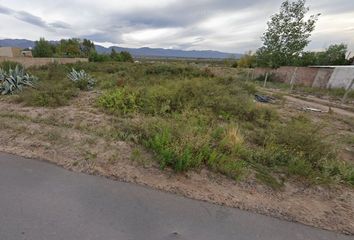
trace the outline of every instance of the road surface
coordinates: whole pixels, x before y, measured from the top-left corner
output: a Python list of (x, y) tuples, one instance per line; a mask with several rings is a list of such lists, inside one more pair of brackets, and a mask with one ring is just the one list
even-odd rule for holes
[(118, 182), (99, 177), (75, 173), (63, 169), (48, 163), (0, 153), (0, 239), (5, 240), (125, 240), (161, 240), (165, 239), (218, 240), (246, 239), (253, 240), (302, 239), (300, 240), (354, 239), (350, 237), (281, 220), (244, 211), (192, 200), (143, 187), (132, 184)]

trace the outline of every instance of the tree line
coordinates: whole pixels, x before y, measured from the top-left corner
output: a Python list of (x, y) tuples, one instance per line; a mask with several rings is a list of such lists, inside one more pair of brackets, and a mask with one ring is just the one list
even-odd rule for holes
[(93, 42), (87, 39), (82, 40), (78, 38), (67, 39), (63, 39), (58, 42), (48, 42), (45, 38), (41, 38), (35, 42), (35, 45), (32, 51), (34, 57), (67, 57), (71, 58), (76, 57), (82, 57), (89, 58), (90, 61), (97, 62), (113, 61), (128, 62), (133, 62), (133, 58), (129, 52), (125, 51), (120, 52), (116, 52), (115, 49), (111, 49), (111, 54), (101, 54), (97, 52), (95, 46)]
[(349, 58), (348, 49), (347, 45), (343, 43), (337, 44), (333, 44), (323, 51), (319, 52), (311, 51), (304, 51), (310, 42), (310, 37), (315, 28), (316, 23), (321, 14), (315, 14), (308, 17), (306, 15), (309, 11), (309, 7), (306, 6), (306, 0), (301, 0), (293, 1), (285, 0), (281, 5), (279, 13), (274, 14), (267, 23), (267, 29), (261, 37), (263, 44), (255, 53), (247, 52), (243, 57), (233, 64), (234, 67), (271, 67), (275, 68), (281, 66), (299, 66), (322, 65), (346, 65), (354, 63), (354, 58)]

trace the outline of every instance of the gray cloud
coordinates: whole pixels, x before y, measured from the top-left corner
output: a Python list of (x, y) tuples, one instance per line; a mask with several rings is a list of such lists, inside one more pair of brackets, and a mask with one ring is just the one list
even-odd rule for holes
[(3, 14), (12, 16), (21, 21), (40, 27), (45, 28), (50, 31), (54, 31), (59, 28), (67, 29), (70, 28), (70, 25), (64, 22), (60, 21), (52, 22), (53, 23), (47, 22), (41, 18), (30, 13), (25, 11), (17, 11), (0, 5), (0, 14)]
[[(99, 28), (101, 32), (89, 35), (81, 35), (81, 37), (87, 37), (95, 41), (100, 42), (106, 41), (116, 43), (121, 43), (124, 32), (137, 31), (145, 29), (176, 28), (183, 28), (183, 31), (175, 36), (175, 39), (191, 36), (195, 36), (199, 40), (201, 35), (205, 39), (216, 30), (206, 30), (193, 26), (218, 14), (229, 14), (233, 13), (237, 14), (242, 11), (251, 9), (257, 5), (259, 9), (269, 4), (259, 0), (248, 3), (242, 0), (236, 0), (231, 2), (227, 0), (215, 1), (207, 0), (201, 1), (178, 1), (172, 4), (159, 9), (144, 9), (138, 8), (130, 12), (117, 13), (113, 12), (102, 15), (103, 23)], [(242, 19), (242, 22), (235, 23), (235, 26), (241, 27), (247, 27), (258, 21), (258, 16), (255, 15)], [(190, 43), (176, 43), (175, 45), (185, 48), (197, 45), (203, 41), (192, 40)], [(279, 0), (271, 0), (276, 3)]]
[(318, 12), (324, 14), (334, 14), (339, 13), (353, 12), (354, 8), (354, 1), (346, 0), (335, 0), (337, 1), (329, 0), (323, 0), (321, 1), (313, 1), (313, 4), (311, 4), (311, 8), (312, 6)]
[(11, 14), (15, 17), (20, 20), (28, 23), (31, 24), (41, 27), (48, 27), (47, 23), (43, 20), (42, 19), (27, 12), (23, 11), (14, 11), (12, 10)]
[(107, 16), (111, 23), (118, 21), (125, 21), (127, 24), (135, 26), (164, 27), (185, 27), (200, 21), (203, 19), (208, 18), (216, 14), (223, 14), (250, 9), (254, 7), (261, 8), (271, 2), (278, 2), (278, 0), (271, 0), (266, 3), (260, 0), (255, 0), (250, 3), (243, 0), (232, 0), (234, 1), (225, 0), (211, 1), (213, 0), (191, 1), (183, 1), (178, 1), (172, 4), (159, 9), (142, 9), (138, 8), (131, 12), (115, 14), (113, 13)]
[[(9, 8), (0, 6), (0, 14), (6, 15), (41, 28), (51, 38), (72, 37), (85, 37), (97, 42), (108, 42), (122, 46), (135, 47), (144, 47), (142, 46), (190, 49), (209, 49), (233, 52), (243, 52), (251, 49), (256, 50), (261, 44), (260, 37), (266, 27), (266, 22), (273, 13), (277, 12), (282, 0), (270, 0), (266, 1), (258, 0), (249, 1), (239, 0), (180, 0), (176, 1), (170, 0), (142, 2), (137, 0), (103, 0), (99, 2), (79, 0), (63, 0), (59, 2), (40, 0), (31, 0), (30, 4), (24, 0), (13, 1), (9, 0), (3, 0)], [(314, 0), (307, 0), (312, 12), (321, 12), (322, 14), (312, 38), (311, 49), (318, 49), (336, 41), (342, 41), (354, 47), (354, 40), (351, 29), (354, 24), (354, 2), (350, 0), (324, 0), (320, 1)], [(26, 11), (22, 4), (37, 10), (35, 15)], [(35, 40), (39, 37), (35, 30), (31, 35)], [(0, 38), (4, 34), (0, 28)], [(45, 16), (55, 16), (51, 19)], [(39, 14), (45, 11), (46, 15)], [(344, 19), (341, 15), (346, 14)], [(8, 31), (12, 31), (9, 26)]]
[(0, 14), (11, 14), (12, 10), (8, 8), (4, 7), (0, 5)]
[(64, 22), (59, 21), (55, 21), (57, 22), (54, 22), (47, 24), (49, 27), (56, 29), (70, 29), (71, 27), (70, 25)]

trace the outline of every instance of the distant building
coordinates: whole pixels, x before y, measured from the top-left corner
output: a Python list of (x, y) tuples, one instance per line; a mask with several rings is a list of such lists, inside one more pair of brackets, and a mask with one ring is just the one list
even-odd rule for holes
[(32, 52), (31, 50), (22, 50), (21, 53), (22, 56), (25, 57), (33, 57)]
[(0, 56), (3, 57), (20, 57), (21, 55), (21, 51), (23, 51), (19, 48), (9, 47), (0, 47)]
[(22, 50), (21, 48), (11, 47), (0, 47), (0, 57), (32, 57), (32, 52), (29, 50)]

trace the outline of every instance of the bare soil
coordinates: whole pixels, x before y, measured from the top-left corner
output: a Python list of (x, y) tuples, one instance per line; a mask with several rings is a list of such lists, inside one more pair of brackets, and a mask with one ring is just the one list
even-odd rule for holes
[[(152, 154), (130, 142), (126, 142), (107, 137), (108, 133), (112, 132), (112, 118), (96, 109), (93, 102), (98, 93), (83, 93), (68, 106), (54, 109), (26, 107), (0, 99), (0, 151), (19, 155), (31, 158), (39, 158), (60, 165), (69, 170), (104, 176), (121, 181), (131, 182), (182, 195), (191, 198), (251, 211), (334, 231), (350, 234), (354, 234), (354, 189), (346, 186), (307, 186), (295, 180), (287, 183), (281, 191), (275, 191), (251, 179), (240, 182), (235, 181), (204, 169), (183, 174), (176, 174), (170, 170), (160, 170), (157, 165)], [(307, 112), (315, 119), (328, 118), (333, 124), (333, 129), (339, 130), (341, 135), (353, 132), (352, 118), (344, 121), (328, 114)], [(287, 101), (279, 111), (283, 114), (290, 115), (302, 111), (296, 106), (303, 103)], [(349, 151), (347, 159), (352, 159), (353, 153)]]

